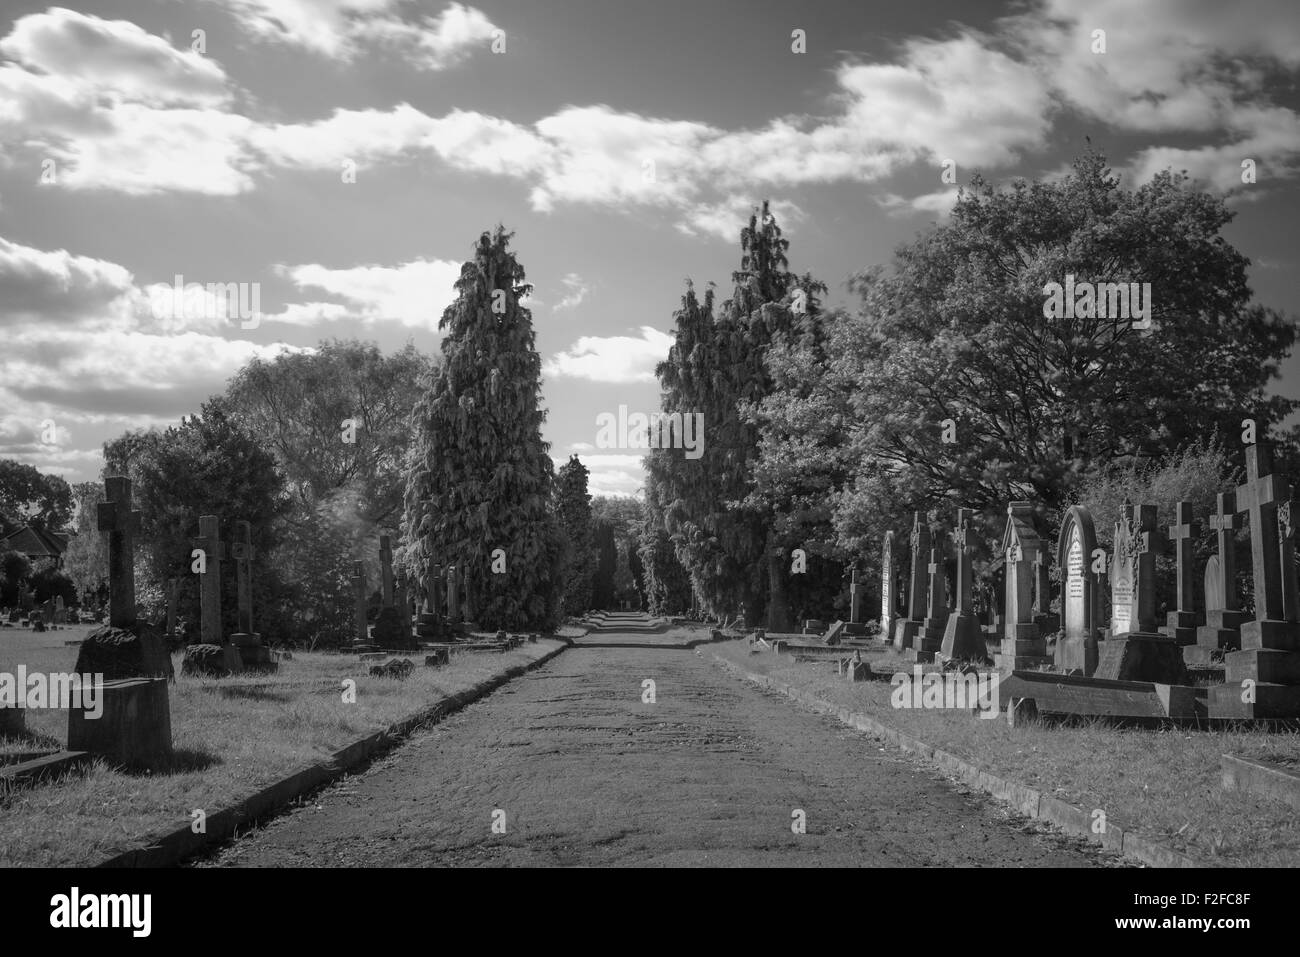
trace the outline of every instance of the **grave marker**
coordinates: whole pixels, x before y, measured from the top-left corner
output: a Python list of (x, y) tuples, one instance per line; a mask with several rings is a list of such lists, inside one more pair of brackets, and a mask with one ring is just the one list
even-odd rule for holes
[(353, 561), (353, 573), (350, 580), (353, 587), (354, 605), (354, 624), (355, 628), (354, 649), (371, 645), (367, 619), (367, 596), (364, 563), (360, 561)]
[(1014, 501), (1008, 505), (1008, 518), (1002, 542), (1005, 559), (1005, 591), (1006, 611), (1005, 630), (1000, 653), (994, 658), (1000, 670), (1030, 669), (1050, 664), (1044, 639), (1038, 626), (1034, 621), (1033, 593), (1034, 589), (1035, 563), (1041, 544), (1032, 521), (1032, 505), (1026, 501)]
[(1094, 674), (1098, 665), (1099, 599), (1100, 595), (1099, 578), (1092, 570), (1092, 555), (1097, 546), (1093, 519), (1087, 507), (1076, 505), (1069, 509), (1063, 521), (1058, 539), (1057, 559), (1065, 574), (1062, 596), (1062, 632), (1057, 641), (1054, 656), (1055, 667), (1062, 672), (1081, 671), (1086, 677)]
[(231, 642), (237, 648), (243, 668), (273, 673), (278, 667), (260, 636), (254, 630), (252, 610), (252, 562), (256, 552), (251, 541), (251, 526), (249, 521), (236, 521), (236, 537), (231, 546), (231, 556), (235, 564), (237, 591), (237, 617), (238, 631), (231, 636)]
[(1209, 525), (1216, 531), (1217, 553), (1207, 561), (1204, 580), (1205, 593), (1206, 623), (1197, 629), (1197, 645), (1184, 648), (1184, 661), (1190, 665), (1205, 667), (1211, 665), (1214, 655), (1224, 649), (1240, 649), (1240, 627), (1248, 616), (1239, 610), (1236, 583), (1235, 548), (1235, 532), (1240, 526), (1240, 517), (1236, 510), (1235, 492), (1218, 493), (1215, 513), (1209, 517)]
[(203, 515), (199, 521), (200, 535), (192, 541), (192, 546), (204, 552), (203, 570), (200, 575), (200, 643), (221, 648), (220, 666), (216, 666), (215, 652), (201, 658), (194, 658), (187, 652), (185, 667), (187, 671), (206, 671), (215, 666), (229, 675), (242, 670), (242, 659), (236, 646), (224, 638), (221, 611), (221, 564), (226, 558), (226, 543), (220, 538), (220, 521), (217, 515)]
[(956, 592), (956, 608), (949, 614), (941, 642), (940, 653), (945, 660), (971, 660), (983, 662), (987, 657), (986, 647), (981, 627), (973, 611), (973, 545), (970, 534), (970, 524), (973, 513), (972, 509), (959, 508), (957, 512), (957, 525), (952, 534), (957, 559)]
[(914, 638), (913, 645), (906, 653), (909, 659), (916, 662), (933, 662), (935, 652), (940, 650), (949, 612), (946, 597), (946, 571), (942, 549), (930, 548), (928, 565), (927, 614), (922, 628)]
[(915, 637), (924, 625), (923, 615), (927, 604), (926, 583), (927, 560), (930, 550), (930, 532), (922, 512), (915, 511), (911, 536), (911, 569), (907, 592), (907, 610), (908, 618), (899, 620), (895, 626), (894, 647), (900, 652), (912, 647)]
[(891, 530), (886, 532), (882, 551), (880, 632), (882, 640), (887, 642), (891, 640), (896, 620), (895, 609), (896, 602), (895, 589), (897, 574), (896, 564), (893, 554), (894, 532)]
[(1167, 614), (1167, 625), (1162, 631), (1181, 646), (1195, 644), (1197, 623), (1194, 608), (1193, 588), (1194, 576), (1193, 544), (1201, 529), (1194, 519), (1191, 501), (1180, 501), (1176, 508), (1176, 522), (1168, 528), (1169, 537), (1174, 541), (1176, 550), (1177, 574), (1176, 610)]

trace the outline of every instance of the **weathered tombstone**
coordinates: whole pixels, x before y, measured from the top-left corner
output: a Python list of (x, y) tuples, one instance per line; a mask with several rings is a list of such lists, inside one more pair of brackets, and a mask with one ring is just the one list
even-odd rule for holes
[(973, 611), (973, 544), (970, 539), (970, 524), (974, 513), (971, 509), (959, 508), (957, 512), (957, 524), (952, 535), (957, 561), (956, 586), (956, 607), (948, 616), (939, 652), (945, 660), (970, 660), (983, 662), (987, 659), (986, 646), (980, 625)]
[(895, 590), (897, 570), (893, 553), (894, 533), (891, 529), (885, 533), (882, 553), (880, 635), (885, 642), (891, 640), (896, 619), (895, 612), (896, 601)]
[(1166, 627), (1161, 631), (1181, 646), (1195, 645), (1197, 623), (1193, 597), (1194, 575), (1193, 544), (1200, 531), (1199, 524), (1194, 521), (1191, 501), (1180, 501), (1176, 507), (1176, 522), (1168, 528), (1169, 537), (1175, 543), (1177, 568), (1176, 610), (1168, 613)]
[(354, 603), (354, 621), (356, 633), (354, 640), (354, 650), (371, 647), (367, 616), (367, 596), (364, 563), (360, 561), (353, 561), (353, 573), (350, 580), (353, 587)]
[[(227, 544), (220, 538), (220, 518), (215, 515), (203, 515), (199, 521), (200, 536), (192, 540), (193, 547), (204, 552), (200, 575), (200, 645), (187, 649), (182, 671), (191, 674), (206, 674), (216, 678), (242, 671), (242, 659), (236, 646), (225, 638), (223, 632), (221, 608), (221, 564), (226, 558)], [(203, 646), (220, 649), (220, 656), (209, 650), (197, 651), (193, 649)]]
[(66, 623), (67, 615), (64, 600), (61, 594), (54, 598), (54, 615), (53, 620), (54, 624), (61, 625)]
[(380, 539), (381, 587), (381, 607), (394, 607), (394, 580), (393, 576), (391, 538), (384, 534)]
[(859, 621), (859, 587), (857, 569), (855, 567), (851, 571), (851, 576), (849, 590), (849, 624), (857, 624)]
[(996, 656), (996, 665), (1002, 670), (1030, 669), (1050, 664), (1044, 639), (1034, 620), (1033, 596), (1036, 558), (1041, 544), (1032, 520), (1032, 507), (1029, 502), (1017, 501), (1009, 504), (1007, 522), (1002, 543), (1005, 560), (1005, 595), (1006, 623), (1000, 654)]
[(912, 647), (916, 635), (924, 626), (924, 614), (928, 599), (926, 587), (928, 557), (930, 550), (930, 532), (923, 513), (916, 511), (914, 517), (911, 539), (911, 569), (907, 592), (907, 610), (908, 618), (899, 620), (895, 627), (894, 646), (897, 651), (901, 652)]
[(918, 662), (933, 662), (935, 653), (940, 650), (949, 612), (946, 597), (946, 572), (943, 551), (938, 548), (931, 548), (929, 561), (927, 565), (927, 614), (921, 629), (914, 638), (912, 647), (905, 653), (909, 659)]
[(1039, 550), (1034, 560), (1035, 583), (1034, 592), (1034, 623), (1038, 626), (1040, 634), (1045, 637), (1057, 633), (1060, 628), (1060, 616), (1051, 611), (1050, 552), (1044, 544)]
[(445, 625), (441, 613), (441, 602), (444, 592), (442, 580), (442, 566), (438, 563), (429, 562), (426, 567), (423, 582), (423, 601), (417, 618), (416, 633), (422, 639), (438, 639), (444, 635)]
[(1110, 577), (1112, 604), (1110, 620), (1110, 636), (1115, 637), (1131, 632), (1135, 618), (1136, 570), (1133, 536), (1134, 532), (1130, 524), (1129, 505), (1121, 508), (1120, 519), (1114, 526), (1113, 549), (1110, 565)]
[[(1236, 490), (1236, 510), (1249, 513), (1256, 618), (1241, 625), (1241, 649), (1225, 654), (1225, 684), (1210, 688), (1209, 709), (1210, 718), (1287, 718), (1300, 716), (1300, 625), (1294, 596), (1287, 595), (1296, 573), (1293, 548), (1286, 545), (1292, 534), (1290, 508), (1292, 489), (1281, 477), (1272, 473), (1271, 455), (1262, 441), (1246, 448), (1247, 482)], [(1279, 517), (1279, 507), (1286, 507)]]
[(1056, 669), (1065, 672), (1080, 671), (1086, 676), (1094, 675), (1098, 662), (1098, 648), (1100, 581), (1092, 569), (1092, 556), (1097, 547), (1094, 522), (1087, 507), (1075, 505), (1068, 510), (1058, 537), (1057, 559), (1065, 574), (1062, 596), (1062, 633), (1055, 648), (1054, 661)]
[(259, 634), (254, 631), (252, 611), (252, 561), (255, 556), (255, 550), (251, 541), (251, 524), (246, 521), (236, 521), (236, 539), (231, 546), (231, 556), (235, 564), (237, 591), (237, 615), (238, 631), (231, 636), (231, 642), (238, 650), (241, 664), (244, 669), (265, 672), (274, 672), (279, 668)]
[[(1143, 681), (1182, 685), (1188, 681), (1180, 646), (1171, 638), (1157, 631), (1155, 607), (1155, 560), (1164, 538), (1156, 526), (1156, 506), (1142, 504), (1128, 507), (1122, 523), (1124, 534), (1120, 535), (1117, 527), (1116, 552), (1113, 567), (1119, 564), (1121, 537), (1125, 546), (1125, 574), (1132, 574), (1132, 594), (1126, 606), (1129, 612), (1124, 631), (1115, 632), (1112, 616), (1112, 635), (1102, 645), (1095, 677), (1110, 680)], [(1116, 592), (1116, 615), (1120, 608), (1120, 595)]]
[(446, 572), (447, 602), (447, 617), (449, 621), (454, 623), (460, 619), (459, 597), (460, 569), (459, 565), (448, 565)]
[(131, 481), (125, 477), (113, 476), (105, 478), (106, 501), (97, 506), (97, 529), (108, 534), (110, 608), (110, 623), (87, 636), (80, 649), (76, 666), (77, 674), (105, 676), (99, 687), (96, 713), (72, 706), (68, 713), (68, 751), (88, 751), (116, 763), (134, 766), (152, 765), (169, 757), (172, 751), (168, 689), (171, 665), (156, 629), (147, 622), (137, 621), (133, 578), (134, 533), (139, 527), (139, 512), (131, 510)]

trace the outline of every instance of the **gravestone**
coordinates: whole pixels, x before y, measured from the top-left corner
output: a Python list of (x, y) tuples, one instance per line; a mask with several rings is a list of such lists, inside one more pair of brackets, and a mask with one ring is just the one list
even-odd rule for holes
[(133, 577), (134, 535), (139, 526), (139, 512), (131, 510), (131, 481), (125, 477), (111, 476), (105, 479), (106, 500), (97, 507), (97, 528), (108, 536), (110, 611), (110, 623), (90, 634), (82, 643), (75, 668), (78, 674), (104, 675), (98, 690), (97, 711), (92, 714), (81, 708), (69, 707), (67, 745), (69, 751), (87, 751), (118, 765), (151, 766), (167, 759), (172, 753), (168, 681), (172, 674), (170, 657), (165, 653), (158, 630), (147, 622), (137, 620)]
[(1057, 562), (1065, 570), (1062, 597), (1062, 631), (1055, 648), (1054, 663), (1057, 670), (1067, 673), (1078, 671), (1089, 677), (1095, 673), (1098, 662), (1099, 603), (1101, 590), (1099, 576), (1092, 570), (1092, 557), (1097, 545), (1093, 519), (1087, 507), (1075, 505), (1069, 509), (1063, 521), (1058, 539)]
[(882, 553), (880, 635), (885, 642), (891, 641), (895, 624), (896, 591), (897, 569), (893, 553), (894, 533), (891, 529), (885, 533)]
[(923, 513), (916, 511), (914, 517), (911, 539), (911, 572), (908, 580), (907, 595), (907, 618), (898, 620), (895, 626), (894, 646), (897, 651), (902, 652), (912, 647), (915, 638), (924, 626), (924, 615), (928, 601), (927, 588), (927, 567), (930, 550), (930, 532)]
[(397, 589), (392, 570), (392, 551), (389, 536), (381, 536), (380, 543), (381, 577), (381, 606), (371, 631), (371, 642), (378, 647), (390, 650), (416, 650), (419, 646), (412, 632), (410, 617), (398, 603)]
[(174, 677), (171, 659), (156, 628), (151, 623), (137, 618), (134, 585), (134, 536), (139, 527), (140, 513), (131, 508), (131, 481), (125, 477), (111, 476), (105, 479), (106, 501), (97, 506), (97, 529), (107, 537), (110, 614), (106, 624), (90, 632), (80, 646), (75, 669), (78, 674), (102, 674), (107, 679)]
[(67, 613), (62, 595), (59, 595), (54, 598), (54, 616), (53, 620), (55, 624), (61, 625), (67, 623)]
[(246, 521), (236, 521), (236, 539), (231, 546), (231, 556), (235, 564), (237, 591), (237, 615), (238, 631), (231, 636), (231, 642), (237, 649), (243, 669), (269, 673), (277, 672), (278, 666), (261, 637), (254, 629), (252, 610), (252, 562), (256, 552), (251, 541), (251, 524)]
[(1112, 605), (1109, 628), (1111, 637), (1129, 633), (1134, 628), (1136, 587), (1136, 560), (1133, 539), (1134, 531), (1130, 524), (1129, 505), (1121, 508), (1120, 519), (1114, 526), (1113, 549), (1110, 565), (1110, 578)]
[(441, 614), (441, 600), (444, 592), (442, 564), (430, 562), (426, 567), (422, 608), (417, 618), (416, 634), (421, 638), (432, 640), (440, 639), (446, 635), (446, 625)]
[(1236, 489), (1236, 510), (1248, 513), (1251, 540), (1255, 619), (1244, 622), (1240, 628), (1241, 649), (1225, 654), (1225, 684), (1210, 688), (1209, 710), (1210, 718), (1287, 718), (1300, 716), (1300, 630), (1294, 594), (1287, 593), (1296, 586), (1291, 508), (1292, 489), (1281, 477), (1272, 473), (1271, 454), (1262, 441), (1246, 448), (1247, 482)]
[(449, 564), (446, 570), (447, 608), (447, 619), (453, 623), (459, 620), (460, 616), (459, 597), (460, 573), (460, 566)]
[(354, 619), (355, 635), (353, 645), (354, 650), (369, 649), (373, 647), (371, 643), (367, 618), (367, 595), (364, 563), (360, 561), (353, 561), (353, 573), (350, 579), (353, 589)]
[(1200, 532), (1199, 524), (1194, 522), (1192, 503), (1188, 501), (1180, 501), (1176, 508), (1176, 522), (1168, 528), (1169, 538), (1175, 542), (1177, 570), (1176, 610), (1168, 613), (1166, 627), (1160, 630), (1181, 646), (1188, 646), (1196, 643), (1197, 616), (1194, 610), (1194, 558), (1193, 553), (1194, 541)]
[(1060, 616), (1051, 610), (1050, 553), (1045, 544), (1039, 550), (1034, 561), (1035, 580), (1034, 595), (1034, 623), (1038, 626), (1040, 634), (1045, 638), (1058, 632), (1060, 628)]
[(1126, 597), (1127, 616), (1124, 620), (1125, 631), (1114, 631), (1115, 617), (1119, 612), (1120, 592), (1116, 592), (1116, 610), (1112, 617), (1112, 634), (1102, 645), (1095, 677), (1110, 680), (1143, 681), (1182, 685), (1188, 680), (1179, 645), (1171, 638), (1157, 631), (1155, 607), (1155, 560), (1164, 538), (1156, 527), (1156, 506), (1143, 504), (1127, 507), (1117, 530), (1113, 569), (1124, 559), (1123, 575), (1133, 577), (1121, 579), (1132, 582), (1132, 595)]
[(940, 650), (949, 612), (946, 599), (945, 581), (946, 577), (943, 553), (939, 548), (931, 548), (929, 561), (927, 565), (927, 614), (922, 627), (913, 640), (913, 645), (905, 654), (913, 662), (929, 662), (934, 660), (934, 654)]
[(1046, 654), (1046, 642), (1034, 620), (1033, 596), (1036, 561), (1041, 544), (1032, 520), (1032, 506), (1028, 501), (1014, 501), (1008, 505), (1008, 518), (1002, 542), (1005, 565), (1005, 630), (1000, 653), (994, 657), (997, 667), (1004, 671), (1039, 668), (1052, 663)]
[(973, 545), (970, 534), (970, 524), (974, 513), (971, 509), (959, 508), (957, 512), (957, 525), (952, 535), (957, 561), (956, 607), (948, 616), (939, 652), (944, 660), (963, 660), (984, 662), (988, 657), (981, 627), (973, 611)]
[[(221, 610), (221, 563), (225, 560), (227, 544), (220, 538), (220, 518), (215, 515), (204, 515), (199, 518), (200, 535), (192, 540), (193, 548), (202, 550), (204, 558), (200, 579), (200, 644), (187, 650), (183, 664), (183, 673), (222, 677), (242, 671), (242, 660), (238, 648), (224, 637)], [(207, 645), (203, 651), (193, 650)], [(209, 649), (219, 649), (220, 655)]]

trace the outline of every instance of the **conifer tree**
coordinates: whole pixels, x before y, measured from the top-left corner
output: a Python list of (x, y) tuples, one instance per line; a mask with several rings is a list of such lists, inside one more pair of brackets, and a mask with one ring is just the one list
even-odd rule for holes
[(575, 454), (558, 472), (557, 495), (557, 510), (560, 527), (567, 549), (562, 605), (565, 615), (579, 616), (592, 607), (593, 576), (596, 568), (596, 554), (594, 546), (591, 498), (588, 492), (588, 471)]

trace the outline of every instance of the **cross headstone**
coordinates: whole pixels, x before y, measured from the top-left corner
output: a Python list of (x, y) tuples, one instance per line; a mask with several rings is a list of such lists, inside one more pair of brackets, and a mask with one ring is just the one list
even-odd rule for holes
[(381, 603), (383, 607), (392, 607), (394, 603), (394, 582), (393, 578), (391, 536), (383, 535), (380, 540), (381, 582), (382, 593)]
[(364, 645), (369, 644), (369, 632), (367, 618), (367, 602), (366, 581), (364, 563), (360, 561), (353, 561), (353, 573), (350, 579), (353, 587), (354, 605), (354, 622), (356, 633), (355, 644)]
[(948, 616), (939, 653), (946, 659), (985, 661), (986, 649), (980, 624), (973, 610), (973, 544), (970, 533), (970, 524), (973, 514), (971, 509), (959, 508), (957, 512), (957, 524), (951, 536), (956, 551), (956, 606)]
[(220, 537), (219, 516), (205, 515), (199, 519), (200, 535), (192, 541), (193, 546), (204, 551), (204, 562), (200, 585), (201, 643), (221, 646), (225, 644), (222, 631), (221, 612), (221, 573), (220, 566), (225, 557), (224, 552), (225, 544)]
[(911, 534), (911, 572), (908, 580), (907, 599), (907, 618), (897, 622), (894, 643), (896, 650), (903, 651), (912, 647), (915, 637), (924, 625), (924, 616), (927, 604), (927, 567), (930, 548), (930, 531), (923, 512), (915, 511), (913, 515), (913, 526)]
[(856, 567), (851, 570), (851, 576), (849, 590), (850, 599), (849, 616), (849, 620), (851, 624), (857, 624), (859, 611), (858, 607), (859, 593), (858, 573)]
[(237, 590), (237, 622), (239, 634), (254, 634), (251, 598), (251, 563), (254, 557), (254, 548), (251, 542), (251, 526), (248, 521), (236, 521), (236, 537), (231, 546), (231, 558), (234, 560)]
[(134, 536), (140, 525), (140, 512), (131, 510), (131, 480), (123, 476), (110, 476), (105, 478), (106, 501), (99, 504), (97, 510), (97, 526), (99, 531), (108, 533), (110, 614), (108, 623), (113, 627), (128, 629), (136, 622), (136, 611), (134, 585)]
[(931, 547), (929, 554), (929, 561), (926, 566), (927, 574), (927, 613), (923, 625), (914, 638), (912, 647), (906, 653), (911, 660), (919, 662), (933, 661), (935, 652), (940, 650), (949, 611), (946, 598), (946, 568), (942, 549)]
[(1196, 615), (1194, 609), (1194, 572), (1193, 549), (1195, 538), (1200, 534), (1200, 527), (1194, 520), (1192, 502), (1183, 500), (1176, 504), (1176, 523), (1168, 527), (1169, 538), (1175, 543), (1177, 568), (1176, 610), (1167, 614), (1167, 625), (1164, 631), (1180, 645), (1190, 645), (1196, 642)]
[(448, 564), (446, 571), (447, 607), (447, 616), (450, 621), (457, 621), (460, 615), (458, 586), (460, 566)]
[(1251, 538), (1256, 621), (1286, 621), (1282, 595), (1281, 546), (1277, 517), (1278, 506), (1290, 499), (1291, 489), (1281, 476), (1271, 474), (1271, 456), (1262, 443), (1256, 443), (1246, 449), (1247, 482), (1237, 489), (1236, 504), (1238, 512), (1248, 512)]

